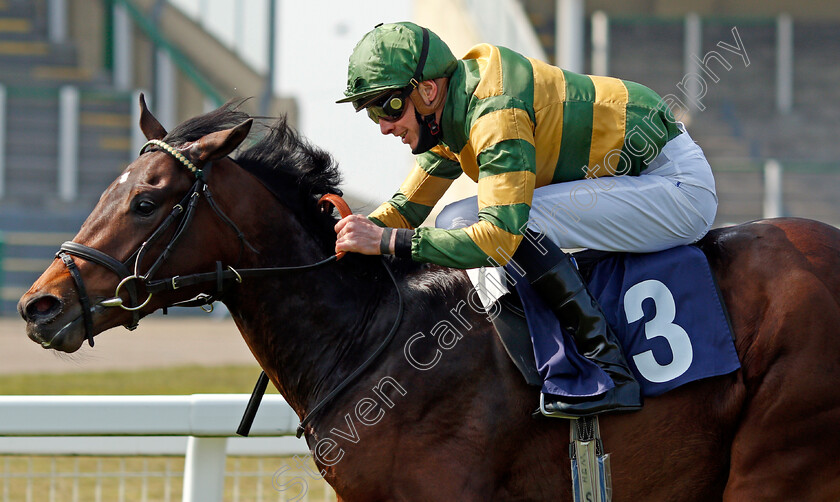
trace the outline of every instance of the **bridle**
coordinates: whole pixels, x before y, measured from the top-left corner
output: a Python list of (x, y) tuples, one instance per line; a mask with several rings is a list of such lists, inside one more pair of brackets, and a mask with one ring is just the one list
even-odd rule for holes
[[(85, 334), (90, 346), (94, 345), (92, 312), (95, 307), (112, 308), (119, 307), (132, 313), (132, 320), (124, 326), (131, 331), (139, 325), (140, 310), (148, 304), (154, 294), (215, 281), (216, 288), (213, 294), (202, 293), (191, 300), (174, 303), (168, 306), (201, 307), (210, 306), (222, 296), (226, 285), (233, 281), (241, 283), (248, 278), (277, 276), (292, 272), (301, 272), (315, 269), (336, 261), (345, 255), (341, 252), (314, 263), (294, 266), (239, 269), (216, 262), (216, 271), (152, 280), (152, 277), (169, 257), (175, 246), (192, 222), (199, 199), (204, 197), (217, 216), (235, 232), (240, 242), (239, 262), (247, 245), (254, 253), (258, 253), (231, 219), (218, 207), (206, 182), (213, 162), (199, 168), (173, 146), (154, 138), (143, 145), (140, 156), (151, 146), (156, 146), (173, 156), (193, 174), (195, 181), (189, 191), (145, 241), (123, 262), (97, 249), (71, 241), (63, 243), (56, 255), (65, 264), (74, 282), (78, 293), (85, 325)], [(399, 307), (395, 321), (386, 337), (374, 353), (314, 407), (302, 420), (297, 429), (297, 437), (301, 436), (308, 422), (370, 365), (391, 342), (401, 322), (404, 304), (398, 282), (384, 256), (382, 262), (396, 289)], [(73, 255), (105, 267), (120, 278), (113, 297), (92, 305)], [(237, 433), (246, 436), (268, 382), (266, 374), (262, 371)], [(169, 243), (145, 273), (141, 274), (139, 268), (147, 251), (177, 220), (178, 225)], [(342, 218), (352, 213), (345, 201), (337, 194), (326, 194), (317, 202), (322, 211), (329, 210), (330, 205), (335, 206)], [(143, 284), (148, 297), (138, 306), (138, 284)], [(119, 293), (125, 287), (132, 306), (126, 306)], [(134, 265), (132, 274), (128, 266), (133, 261)]]
[[(160, 281), (151, 281), (152, 277), (168, 258), (192, 221), (199, 199), (203, 196), (220, 219), (233, 229), (240, 241), (240, 260), (245, 246), (256, 252), (235, 224), (216, 205), (206, 179), (209, 174), (212, 162), (200, 169), (179, 151), (161, 140), (153, 139), (144, 144), (140, 151), (140, 156), (151, 146), (156, 146), (173, 156), (193, 174), (195, 181), (188, 192), (144, 242), (123, 262), (97, 249), (71, 241), (64, 242), (55, 256), (65, 264), (73, 279), (78, 293), (85, 325), (85, 334), (90, 346), (94, 346), (92, 311), (98, 307), (108, 308), (119, 307), (132, 313), (132, 320), (124, 326), (131, 331), (138, 326), (141, 315), (140, 310), (148, 304), (154, 293), (165, 290)], [(115, 290), (114, 297), (92, 305), (81, 275), (74, 261), (73, 256), (85, 259), (104, 267), (118, 276), (120, 280)], [(163, 251), (144, 274), (139, 271), (146, 252), (177, 220), (178, 226), (173, 236)], [(216, 294), (200, 296), (184, 306), (212, 305), (222, 292), (218, 287)], [(148, 295), (142, 303), (138, 304), (138, 284), (144, 285)], [(127, 291), (132, 306), (127, 306), (119, 295), (122, 288)], [(230, 266), (228, 271), (241, 283), (241, 276)], [(185, 286), (176, 283), (177, 277), (171, 279), (173, 289)], [(228, 279), (222, 273), (218, 280)], [(129, 266), (134, 262), (132, 274)]]

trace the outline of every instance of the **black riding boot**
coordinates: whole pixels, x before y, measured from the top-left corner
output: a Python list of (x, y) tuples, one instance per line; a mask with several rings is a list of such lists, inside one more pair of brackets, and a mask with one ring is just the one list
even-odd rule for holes
[(526, 279), (559, 319), (562, 326), (570, 331), (581, 354), (598, 365), (613, 380), (615, 387), (597, 396), (578, 398), (541, 394), (540, 412), (547, 416), (563, 418), (577, 418), (610, 411), (631, 411), (640, 409), (642, 405), (639, 385), (629, 368), (618, 341), (605, 319), (602, 310), (590, 293), (570, 257), (547, 239), (542, 239), (539, 244), (549, 251), (546, 255), (527, 239), (522, 242), (512, 259), (526, 272)]

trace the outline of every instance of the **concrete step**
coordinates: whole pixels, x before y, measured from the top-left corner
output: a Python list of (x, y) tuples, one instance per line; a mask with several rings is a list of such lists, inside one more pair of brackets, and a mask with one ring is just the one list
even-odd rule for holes
[(52, 202), (57, 202), (58, 197), (57, 182), (55, 179), (45, 179), (40, 184), (36, 183), (9, 183), (10, 187), (13, 186), (14, 190), (9, 190), (3, 200), (3, 205), (15, 208), (29, 208), (29, 210), (40, 208), (46, 210), (50, 205), (55, 206)]
[(0, 202), (0, 231), (3, 235), (5, 256), (2, 289), (0, 289), (0, 314), (13, 314), (18, 299), (51, 262), (61, 242), (71, 239), (79, 228), (87, 213), (64, 211), (46, 215), (39, 211), (8, 207)]
[(59, 199), (57, 188), (50, 186), (46, 187), (42, 185), (19, 185), (15, 192), (7, 195), (0, 204), (0, 212), (8, 209), (23, 210), (48, 214), (83, 211), (89, 213), (94, 207), (106, 185), (95, 191), (85, 192), (76, 200), (67, 202)]
[(32, 0), (0, 0), (0, 15), (20, 16), (30, 18), (36, 18), (36, 2)]
[(33, 20), (23, 17), (17, 17), (5, 16), (0, 11), (0, 41), (34, 41), (42, 39), (42, 34), (36, 31)]
[[(761, 218), (763, 210), (763, 194), (754, 194), (750, 195), (740, 192), (733, 194), (720, 191), (720, 187), (727, 184), (718, 177), (717, 181), (719, 204), (714, 225), (721, 226), (726, 224), (741, 223)], [(743, 183), (743, 182), (730, 180), (730, 182)]]
[(692, 133), (692, 137), (702, 148), (711, 165), (719, 158), (749, 158), (751, 154), (750, 147), (742, 141), (737, 140), (729, 136), (705, 136)]
[[(0, 231), (9, 232), (22, 232), (26, 231), (41, 232), (70, 232), (74, 234), (78, 230), (88, 213), (74, 212), (67, 212), (47, 215), (40, 213), (34, 213), (27, 211), (8, 209), (0, 212)], [(27, 239), (26, 242), (32, 242), (32, 239)]]
[[(134, 106), (133, 95), (108, 89), (91, 89), (86, 86), (79, 86), (80, 96), (80, 108), (82, 112), (101, 113), (122, 113), (130, 116)], [(26, 87), (7, 87), (7, 93), (9, 100), (8, 106), (21, 108), (28, 111), (36, 108), (51, 109), (57, 107), (60, 90), (59, 86), (40, 84), (32, 84)]]
[[(78, 67), (75, 48), (69, 44), (52, 44), (47, 39), (45, 19), (37, 11), (33, 0), (0, 0), (0, 82), (7, 86), (7, 151), (6, 196), (0, 203), (0, 230), (13, 226), (25, 215), (47, 212), (54, 216), (74, 212), (85, 215), (92, 208), (102, 191), (119, 173), (129, 160), (131, 110), (128, 95), (101, 91), (109, 89), (109, 76), (95, 75)], [(79, 85), (80, 91), (79, 200), (69, 203), (61, 202), (57, 196), (57, 147), (58, 93), (61, 85)], [(24, 229), (41, 229), (43, 222), (30, 219)], [(77, 218), (68, 225), (75, 232), (83, 218)], [(32, 249), (22, 251), (34, 257)]]
[[(54, 147), (41, 152), (28, 151), (22, 152), (10, 152), (7, 156), (6, 177), (7, 191), (12, 192), (16, 183), (54, 183), (57, 179), (58, 160)], [(104, 152), (91, 149), (80, 151), (79, 162), (79, 176), (97, 179), (103, 176), (107, 177), (108, 184), (122, 171), (126, 165), (130, 163), (130, 158), (125, 151)]]
[(26, 144), (46, 142), (47, 143), (57, 141), (58, 123), (58, 109), (51, 112), (47, 111), (41, 112), (34, 111), (29, 115), (17, 112), (13, 113), (9, 113), (7, 117), (9, 126), (7, 134), (8, 142), (7, 149), (13, 146), (19, 142)]
[(108, 89), (111, 81), (109, 75), (93, 72), (87, 69), (71, 65), (52, 64), (54, 65), (46, 65), (14, 66), (9, 69), (0, 66), (0, 82), (10, 88), (25, 88), (29, 86), (33, 86), (50, 89), (56, 88), (67, 85), (77, 86), (84, 89)]
[(0, 69), (7, 71), (12, 71), (16, 69), (30, 68), (44, 66), (77, 66), (77, 55), (74, 47), (69, 44), (53, 44), (43, 40), (31, 41), (16, 41), (0, 40)]
[[(30, 183), (57, 186), (57, 177), (58, 161), (55, 146), (42, 152), (25, 151), (21, 152), (14, 151), (7, 154), (6, 179), (7, 193), (12, 194), (17, 185)], [(79, 162), (79, 176), (81, 180), (94, 181), (103, 179), (109, 183), (132, 161), (127, 151), (103, 151), (92, 149), (80, 151)]]
[(117, 129), (128, 132), (132, 127), (131, 120), (131, 115), (127, 113), (117, 113), (82, 111), (80, 114), (80, 122), (82, 127), (88, 128), (113, 129)]
[(6, 174), (7, 196), (12, 196), (15, 192), (14, 188), (18, 185), (31, 183), (36, 184), (40, 183), (44, 185), (53, 187), (57, 186), (57, 159), (54, 152), (41, 153), (37, 152), (28, 152), (20, 154), (10, 152), (7, 158)]
[(24, 63), (29, 61), (33, 58), (46, 58), (50, 53), (50, 44), (46, 42), (38, 40), (0, 40), (0, 63), (13, 62), (20, 62)]

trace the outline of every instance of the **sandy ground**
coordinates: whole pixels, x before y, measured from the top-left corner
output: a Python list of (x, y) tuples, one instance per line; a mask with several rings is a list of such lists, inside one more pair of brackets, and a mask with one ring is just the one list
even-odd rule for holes
[(135, 331), (130, 332), (120, 327), (97, 335), (93, 349), (85, 343), (76, 353), (68, 355), (44, 349), (27, 337), (24, 330), (24, 323), (17, 317), (0, 317), (0, 374), (88, 372), (110, 370), (123, 370), (188, 365), (217, 366), (222, 365), (258, 365), (241, 337), (232, 320), (201, 316), (169, 318), (154, 316), (143, 320)]

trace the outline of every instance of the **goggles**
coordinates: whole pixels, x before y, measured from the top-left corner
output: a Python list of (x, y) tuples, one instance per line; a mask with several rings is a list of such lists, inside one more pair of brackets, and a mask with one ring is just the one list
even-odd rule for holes
[(390, 92), (383, 97), (374, 101), (373, 103), (365, 107), (369, 118), (378, 124), (380, 120), (384, 120), (388, 122), (392, 122), (401, 118), (405, 111), (407, 98), (413, 89), (409, 88), (399, 90), (395, 92)]
[(417, 66), (413, 75), (407, 86), (402, 89), (393, 90), (382, 95), (375, 97), (368, 101), (360, 100), (352, 102), (357, 112), (365, 108), (370, 119), (379, 125), (380, 119), (389, 122), (399, 120), (405, 112), (407, 100), (413, 90), (417, 88), (423, 77), (423, 71), (429, 51), (429, 31), (423, 27), (422, 32), (422, 46)]

